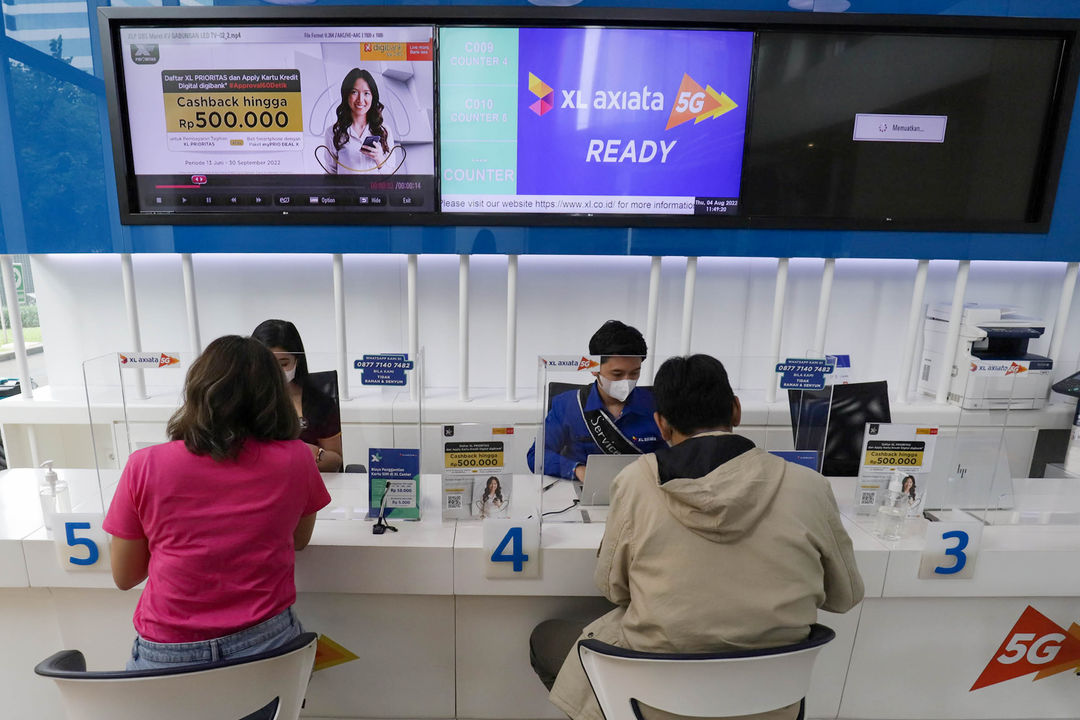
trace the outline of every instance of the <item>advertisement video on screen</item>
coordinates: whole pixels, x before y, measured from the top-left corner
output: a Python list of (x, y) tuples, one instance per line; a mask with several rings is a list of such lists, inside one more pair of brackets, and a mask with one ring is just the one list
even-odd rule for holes
[(294, 26), (127, 28), (121, 30), (124, 83), (138, 204), (143, 212), (241, 212), (370, 211), (375, 213), (432, 211), (435, 203), (433, 27), (322, 27)]
[(440, 98), (441, 208), (444, 212), (661, 215), (736, 215), (738, 210), (753, 44), (752, 32), (599, 28), (440, 28)]

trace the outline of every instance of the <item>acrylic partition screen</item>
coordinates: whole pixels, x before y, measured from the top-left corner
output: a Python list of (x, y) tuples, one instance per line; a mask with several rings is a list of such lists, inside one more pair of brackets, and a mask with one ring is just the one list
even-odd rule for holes
[(659, 215), (737, 215), (754, 37), (752, 32), (661, 29), (568, 28), (488, 28), (440, 28), (440, 134), (442, 211), (449, 213)]
[(138, 27), (119, 30), (125, 113), (135, 184), (120, 202), (130, 202), (132, 213), (300, 213), (370, 212), (375, 214), (430, 211), (434, 208), (433, 87), (433, 27), (243, 26), (231, 24), (220, 27)]

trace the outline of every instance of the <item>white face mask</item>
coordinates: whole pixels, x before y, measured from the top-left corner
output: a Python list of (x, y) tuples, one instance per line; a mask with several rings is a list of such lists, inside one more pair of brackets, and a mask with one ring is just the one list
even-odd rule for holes
[(295, 377), (296, 371), (295, 365), (292, 369), (288, 370), (283, 370), (284, 375), (287, 383), (291, 383)]
[(600, 387), (611, 397), (620, 402), (624, 402), (636, 386), (638, 380), (626, 379), (615, 381), (606, 378), (602, 375), (598, 375)]

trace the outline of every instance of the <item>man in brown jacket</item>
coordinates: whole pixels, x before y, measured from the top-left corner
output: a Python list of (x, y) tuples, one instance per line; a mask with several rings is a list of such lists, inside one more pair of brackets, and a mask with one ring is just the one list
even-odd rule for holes
[[(777, 458), (730, 431), (740, 423), (741, 407), (720, 361), (706, 355), (671, 358), (661, 366), (654, 380), (657, 424), (671, 447), (643, 456), (618, 475), (611, 488), (611, 505), (595, 573), (598, 588), (617, 607), (585, 627), (581, 635), (633, 650), (659, 652), (704, 652), (781, 646), (805, 639), (819, 609), (844, 613), (863, 599), (863, 584), (855, 564), (851, 541), (842, 524), (829, 482), (819, 473)], [(531, 639), (534, 666), (546, 685), (554, 671), (543, 667), (554, 651), (564, 658), (549, 699), (575, 720), (603, 720), (578, 658), (575, 642), (567, 648), (569, 622), (555, 620), (540, 624)], [(792, 720), (799, 714), (799, 703), (754, 719)]]

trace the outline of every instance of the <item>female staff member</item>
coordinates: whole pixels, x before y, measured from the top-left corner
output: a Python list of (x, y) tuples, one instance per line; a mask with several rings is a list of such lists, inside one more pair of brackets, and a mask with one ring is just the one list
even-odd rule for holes
[(341, 100), (336, 110), (336, 121), (325, 133), (325, 144), (330, 150), (330, 163), (324, 167), (331, 174), (375, 173), (380, 174), (391, 174), (397, 169), (393, 162), (388, 162), (394, 144), (388, 129), (383, 124), (382, 111), (384, 107), (379, 98), (379, 92), (373, 76), (366, 70), (354, 68), (345, 76), (340, 89)]
[(310, 541), (316, 512), (331, 500), (307, 449), (297, 439), (298, 423), (273, 355), (257, 340), (228, 335), (212, 342), (190, 368), (186, 380), (183, 403), (167, 425), (170, 442), (135, 451), (127, 461), (103, 526), (113, 537), (110, 550), (114, 583), (124, 591), (148, 579), (133, 618), (137, 634), (127, 669), (136, 670), (205, 663), (267, 651), (289, 642), (303, 631), (291, 608), (295, 600), (294, 569), (295, 553)]
[(339, 407), (335, 398), (329, 396), (312, 383), (303, 343), (294, 324), (280, 319), (271, 319), (258, 324), (251, 336), (261, 342), (273, 352), (285, 376), (288, 393), (300, 422), (300, 439), (307, 444), (321, 472), (339, 472), (342, 468), (342, 445)]

